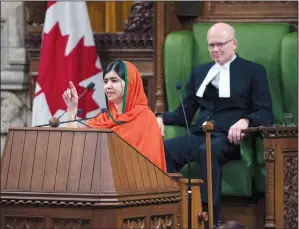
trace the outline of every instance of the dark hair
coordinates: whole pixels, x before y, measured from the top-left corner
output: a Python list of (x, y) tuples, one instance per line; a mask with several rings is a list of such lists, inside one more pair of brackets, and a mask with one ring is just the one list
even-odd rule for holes
[(118, 60), (111, 62), (104, 71), (103, 73), (103, 77), (105, 77), (105, 76), (108, 72), (112, 71), (112, 70), (116, 72), (121, 79), (125, 80), (124, 64), (123, 63), (121, 60)]
[(219, 229), (245, 229), (245, 227), (236, 221), (229, 221), (225, 222), (226, 223), (220, 225)]

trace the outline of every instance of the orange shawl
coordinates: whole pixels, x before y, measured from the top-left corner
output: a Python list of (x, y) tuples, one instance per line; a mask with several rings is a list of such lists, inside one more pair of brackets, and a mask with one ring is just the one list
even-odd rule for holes
[(130, 62), (123, 61), (125, 72), (125, 77), (124, 100), (122, 109), (122, 113), (118, 113), (113, 103), (107, 100), (107, 112), (104, 113), (95, 118), (88, 121), (89, 126), (97, 128), (107, 128), (112, 130), (142, 154), (158, 166), (162, 170), (166, 173), (166, 167), (164, 149), (162, 137), (155, 116), (148, 106), (148, 102), (145, 94), (140, 74), (136, 67)]

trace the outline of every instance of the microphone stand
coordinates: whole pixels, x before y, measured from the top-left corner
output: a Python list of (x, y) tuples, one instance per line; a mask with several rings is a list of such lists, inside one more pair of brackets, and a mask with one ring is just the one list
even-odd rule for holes
[[(107, 109), (105, 108), (101, 108), (101, 111), (96, 115), (92, 117), (88, 118), (86, 118), (76, 119), (77, 114), (75, 115), (75, 119), (61, 122), (58, 119), (58, 123), (50, 124), (52, 123), (45, 124), (34, 126), (35, 127), (43, 127), (48, 126), (53, 127), (57, 127), (61, 124), (74, 122), (78, 122), (82, 124), (87, 126), (87, 127), (91, 128), (92, 127), (82, 122), (83, 121), (95, 118), (101, 114), (105, 112), (106, 112)], [(80, 114), (82, 111), (81, 109), (77, 110), (79, 111), (81, 110)]]
[(188, 151), (187, 158), (188, 168), (187, 172), (188, 176), (187, 192), (188, 202), (188, 229), (192, 229), (192, 194), (191, 181), (190, 168), (191, 148), (190, 150), (191, 140), (191, 136), (188, 123), (187, 120), (185, 111), (182, 99), (181, 92), (180, 94), (180, 100), (182, 107), (183, 112), (187, 130), (189, 136), (188, 141)]
[(80, 114), (84, 111), (81, 109), (79, 109), (76, 114), (74, 119), (80, 123), (90, 128), (92, 127), (88, 125), (83, 122), (79, 119), (77, 119), (78, 114)]
[[(67, 112), (67, 108), (58, 118), (55, 117), (51, 117), (53, 118), (49, 120), (49, 126), (54, 127), (58, 127), (60, 124), (60, 118)], [(94, 82), (91, 82), (87, 85), (86, 89), (82, 92), (78, 98), (78, 101), (87, 91), (91, 91), (95, 86), (95, 83)], [(79, 109), (77, 112), (75, 118), (78, 114), (82, 113), (82, 109)], [(40, 125), (34, 127), (39, 127), (48, 126), (48, 124), (43, 124), (45, 125)], [(81, 123), (80, 120), (79, 122)]]

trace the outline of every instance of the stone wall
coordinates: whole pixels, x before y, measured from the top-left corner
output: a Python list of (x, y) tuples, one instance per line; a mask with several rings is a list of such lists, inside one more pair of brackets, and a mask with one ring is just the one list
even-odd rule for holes
[(26, 54), (24, 46), (25, 28), (24, 17), (23, 2), (1, 2), (1, 155), (2, 153), (9, 126), (27, 126), (31, 125), (30, 97), (28, 87), (28, 76), (26, 73)]

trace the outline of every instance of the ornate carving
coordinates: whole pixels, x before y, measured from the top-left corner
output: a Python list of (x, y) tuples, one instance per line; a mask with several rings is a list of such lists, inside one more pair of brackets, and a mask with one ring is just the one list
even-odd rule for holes
[(25, 14), (26, 19), (25, 19), (27, 24), (33, 26), (40, 25), (44, 23), (45, 14), (47, 6), (47, 2), (45, 1), (34, 1), (26, 2), (25, 0), (24, 4), (26, 15)]
[[(120, 33), (116, 34), (110, 33), (100, 34), (102, 33), (94, 34), (95, 43), (98, 50), (113, 49), (153, 49), (153, 38), (150, 34), (128, 33)], [(41, 34), (28, 34), (25, 39), (26, 43), (26, 47), (27, 51), (31, 57), (39, 57), (40, 53), (41, 41)]]
[(221, 4), (255, 4), (263, 2), (261, 1), (216, 1), (216, 3)]
[(67, 228), (78, 229), (88, 229), (92, 228), (91, 225), (91, 220), (89, 219), (78, 219), (60, 218), (52, 218), (53, 226), (54, 229), (63, 229)]
[[(216, 3), (221, 4), (257, 4), (262, 3), (264, 2), (269, 3), (269, 1), (216, 1)], [(275, 3), (289, 4), (290, 3), (294, 1), (275, 1)]]
[(264, 157), (265, 161), (274, 161), (275, 159), (275, 152), (273, 148), (265, 148), (264, 153)]
[(298, 126), (286, 127), (278, 126), (275, 126), (271, 127), (259, 127), (259, 131), (260, 131), (263, 137), (271, 138), (284, 137), (297, 137), (298, 135)]
[(5, 219), (5, 224), (7, 229), (25, 229), (23, 228), (30, 229), (42, 229), (44, 228), (44, 224), (43, 217), (39, 217), (21, 216), (22, 217), (16, 216), (6, 216)]
[(140, 216), (142, 217), (127, 218), (123, 219), (123, 228), (138, 229), (144, 228), (145, 226), (145, 222), (146, 216)]
[(295, 156), (285, 156), (284, 159), (284, 212), (284, 228), (293, 229), (298, 228), (298, 157), (297, 155)]
[(154, 11), (153, 9), (154, 3), (153, 1), (138, 1), (132, 6), (130, 15), (127, 21), (126, 20), (124, 31), (127, 32), (152, 33), (153, 29), (153, 25)]
[(150, 228), (153, 229), (169, 229), (174, 227), (173, 222), (173, 215), (171, 214), (164, 214), (166, 215), (161, 215), (151, 216), (150, 224)]
[[(105, 204), (109, 205), (109, 203), (103, 203), (96, 200), (94, 201), (86, 201), (82, 200), (78, 201), (74, 200), (71, 201), (67, 200), (39, 200), (35, 198), (29, 199), (30, 198), (22, 199), (13, 199), (5, 196), (3, 192), (0, 201), (1, 204), (12, 205), (10, 204), (17, 205), (28, 205), (49, 206), (71, 207), (96, 207), (100, 205), (105, 205)], [(152, 198), (154, 199), (145, 199), (119, 202), (117, 206), (139, 206), (143, 205), (160, 204), (174, 203), (178, 202), (182, 199), (178, 195), (178, 197)], [(111, 203), (115, 205), (115, 202)]]
[(154, 204), (169, 203), (176, 202), (180, 201), (180, 197), (168, 197), (164, 198), (158, 198), (150, 199), (138, 200), (126, 201), (123, 203), (127, 206), (137, 206), (141, 205)]
[(275, 180), (274, 173), (274, 163), (269, 163), (269, 161), (266, 161), (265, 167), (267, 176), (266, 185), (266, 203), (267, 203), (265, 219), (265, 228), (275, 228), (275, 216), (274, 212), (275, 212), (274, 208), (275, 204), (274, 199), (274, 188), (275, 190), (274, 183), (274, 178)]
[(120, 33), (116, 34), (96, 34), (94, 35), (96, 46), (98, 50), (107, 49), (153, 49), (153, 38), (150, 34), (144, 33)]

